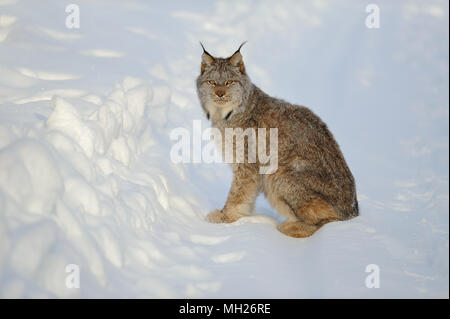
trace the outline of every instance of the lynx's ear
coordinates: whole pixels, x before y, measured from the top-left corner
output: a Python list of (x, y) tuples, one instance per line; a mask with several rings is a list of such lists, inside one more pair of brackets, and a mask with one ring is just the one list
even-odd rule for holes
[(200, 42), (201, 47), (202, 45), (203, 50), (201, 66), (201, 73), (203, 74), (207, 66), (208, 66), (214, 63), (215, 61), (214, 57), (207, 52), (204, 47), (202, 43)]
[(244, 74), (245, 74), (245, 69), (243, 61), (242, 55), (240, 52), (240, 50), (242, 47), (246, 42), (246, 41), (240, 45), (238, 49), (228, 60), (230, 64), (236, 67), (239, 67), (240, 72)]

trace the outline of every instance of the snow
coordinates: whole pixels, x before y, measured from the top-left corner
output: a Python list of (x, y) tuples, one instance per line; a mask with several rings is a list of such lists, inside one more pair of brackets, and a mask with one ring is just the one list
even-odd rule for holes
[[(190, 4), (179, 0), (156, 4), (144, 1), (76, 1), (80, 9), (80, 29), (67, 29), (64, 1), (26, 1), (0, 0), (0, 296), (4, 298), (105, 297), (197, 298), (238, 297), (267, 298), (381, 298), (449, 298), (449, 188), (448, 2), (444, 0), (422, 1), (377, 1), (381, 13), (379, 30), (365, 28), (365, 4), (358, 1), (221, 1)], [(249, 41), (242, 49), (247, 71), (254, 82), (269, 94), (311, 107), (329, 126), (340, 145), (357, 182), (361, 216), (350, 221), (328, 224), (306, 240), (289, 238), (276, 231), (278, 219), (264, 198), (258, 198), (255, 215), (226, 226), (206, 223), (205, 214), (223, 206), (231, 180), (230, 168), (224, 163), (172, 163), (169, 156), (175, 141), (170, 138), (172, 130), (182, 127), (192, 133), (194, 121), (201, 120), (202, 129), (209, 127), (196, 97), (195, 80), (200, 68), (201, 40), (212, 55), (230, 55), (244, 39)], [(67, 265), (80, 266), (80, 288), (66, 287)], [(379, 266), (380, 288), (366, 288), (367, 265)]]

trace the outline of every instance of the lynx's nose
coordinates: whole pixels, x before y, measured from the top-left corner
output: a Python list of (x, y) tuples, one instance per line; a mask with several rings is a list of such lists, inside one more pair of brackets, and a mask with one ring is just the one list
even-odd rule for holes
[(217, 90), (216, 92), (215, 90), (215, 94), (220, 98), (221, 98), (225, 95), (225, 91), (221, 90)]

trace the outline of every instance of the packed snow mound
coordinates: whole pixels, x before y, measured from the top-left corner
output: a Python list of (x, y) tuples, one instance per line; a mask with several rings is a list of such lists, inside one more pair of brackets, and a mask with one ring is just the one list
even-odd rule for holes
[[(107, 176), (119, 164), (128, 167), (145, 148), (143, 144), (143, 135), (149, 132), (145, 123), (147, 107), (152, 93), (150, 88), (140, 85), (131, 79), (125, 79), (122, 85), (114, 90), (103, 104), (98, 109), (84, 111), (82, 115), (70, 102), (58, 97), (53, 97), (52, 104), (54, 109), (46, 123), (50, 136), (47, 137), (55, 148), (63, 152), (72, 150), (76, 148), (81, 150), (81, 154), (89, 160)], [(85, 177), (91, 182), (89, 171)]]
[[(0, 184), (3, 218), (9, 218), (2, 225), (10, 226), (10, 219), (40, 220), (32, 215), (45, 215), (45, 229), (27, 226), (22, 229), (12, 248), (7, 243), (2, 255), (2, 268), (10, 264), (11, 269), (28, 278), (35, 278), (37, 283), (42, 281), (50, 285), (48, 289), (56, 295), (65, 295), (64, 280), (47, 282), (44, 278), (56, 267), (67, 258), (66, 264), (70, 264), (70, 249), (59, 256), (57, 246), (66, 246), (70, 242), (81, 250), (76, 259), (85, 258), (92, 272), (100, 283), (105, 281), (105, 272), (102, 259), (96, 250), (105, 249), (103, 257), (119, 267), (123, 264), (123, 253), (117, 235), (104, 224), (109, 216), (110, 220), (124, 218), (130, 227), (150, 229), (148, 224), (156, 217), (148, 207), (157, 205), (167, 208), (167, 200), (164, 196), (165, 188), (163, 178), (149, 179), (153, 184), (152, 196), (146, 196), (138, 191), (130, 191), (122, 194), (117, 186), (118, 180), (125, 179), (133, 162), (150, 145), (151, 135), (146, 112), (152, 101), (152, 90), (139, 79), (126, 78), (121, 85), (117, 86), (104, 102), (98, 105), (92, 104), (82, 109), (65, 99), (55, 96), (51, 102), (53, 109), (47, 120), (39, 123), (23, 136), (3, 147), (0, 152)], [(83, 225), (90, 219), (90, 226), (97, 228), (90, 239)], [(47, 258), (53, 249), (57, 255), (53, 260)], [(6, 243), (10, 242), (7, 232), (2, 234)], [(6, 252), (15, 251), (12, 257)], [(1, 287), (9, 287), (7, 283)], [(40, 267), (46, 270), (40, 272)]]
[[(172, 298), (196, 297), (301, 298), (328, 297), (349, 298), (448, 297), (449, 261), (448, 233), (449, 217), (448, 174), (448, 30), (448, 1), (434, 0), (426, 3), (410, 0), (398, 4), (380, 0), (382, 28), (375, 30), (364, 27), (365, 9), (358, 1), (341, 3), (324, 0), (312, 2), (226, 1), (197, 5), (173, 2), (156, 5), (143, 1), (107, 2), (80, 1), (81, 29), (67, 29), (65, 5), (56, 0), (45, 3), (0, 0), (0, 229), (0, 297), (131, 297)], [(308, 106), (326, 122), (337, 139), (356, 180), (361, 216), (350, 221), (327, 224), (309, 239), (295, 239), (284, 236), (275, 228), (281, 220), (261, 196), (256, 203), (255, 215), (230, 224), (209, 224), (204, 220), (208, 212), (223, 207), (232, 177), (229, 167), (222, 163), (172, 163), (173, 131), (182, 127), (192, 134), (194, 120), (204, 128), (209, 127), (196, 97), (195, 78), (199, 73), (201, 49), (197, 41), (202, 40), (213, 55), (230, 55), (244, 39), (250, 40), (242, 50), (247, 71), (254, 82), (271, 95)], [(380, 288), (370, 288), (378, 271)]]

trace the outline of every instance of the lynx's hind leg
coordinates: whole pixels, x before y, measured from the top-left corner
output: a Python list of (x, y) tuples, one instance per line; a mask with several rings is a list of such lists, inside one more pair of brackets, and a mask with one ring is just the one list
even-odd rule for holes
[[(297, 238), (301, 238), (308, 237), (315, 233), (320, 227), (329, 222), (341, 220), (340, 219), (333, 207), (325, 201), (321, 199), (313, 199), (310, 203), (305, 206), (302, 210), (295, 213), (296, 221), (292, 216), (278, 227), (279, 230), (286, 235)], [(275, 208), (279, 209), (280, 207), (286, 209), (290, 207), (286, 202), (285, 206), (279, 205)]]
[(286, 221), (297, 221), (298, 219), (294, 211), (287, 201), (279, 197), (272, 193), (269, 193), (266, 195), (268, 200), (274, 209), (282, 216), (286, 218)]
[(292, 208), (287, 201), (278, 197), (272, 196), (274, 194), (269, 194), (268, 199), (272, 205), (277, 211), (281, 215), (286, 218), (286, 221), (279, 225), (278, 228), (279, 231), (288, 236), (298, 238), (302, 238), (311, 236), (319, 227), (314, 225), (310, 225), (299, 220), (298, 216), (297, 216)]
[(320, 198), (315, 198), (308, 203), (302, 210), (296, 212), (296, 215), (307, 224), (315, 225), (319, 227), (329, 222), (342, 220), (341, 219), (333, 207), (329, 203), (324, 200)]

